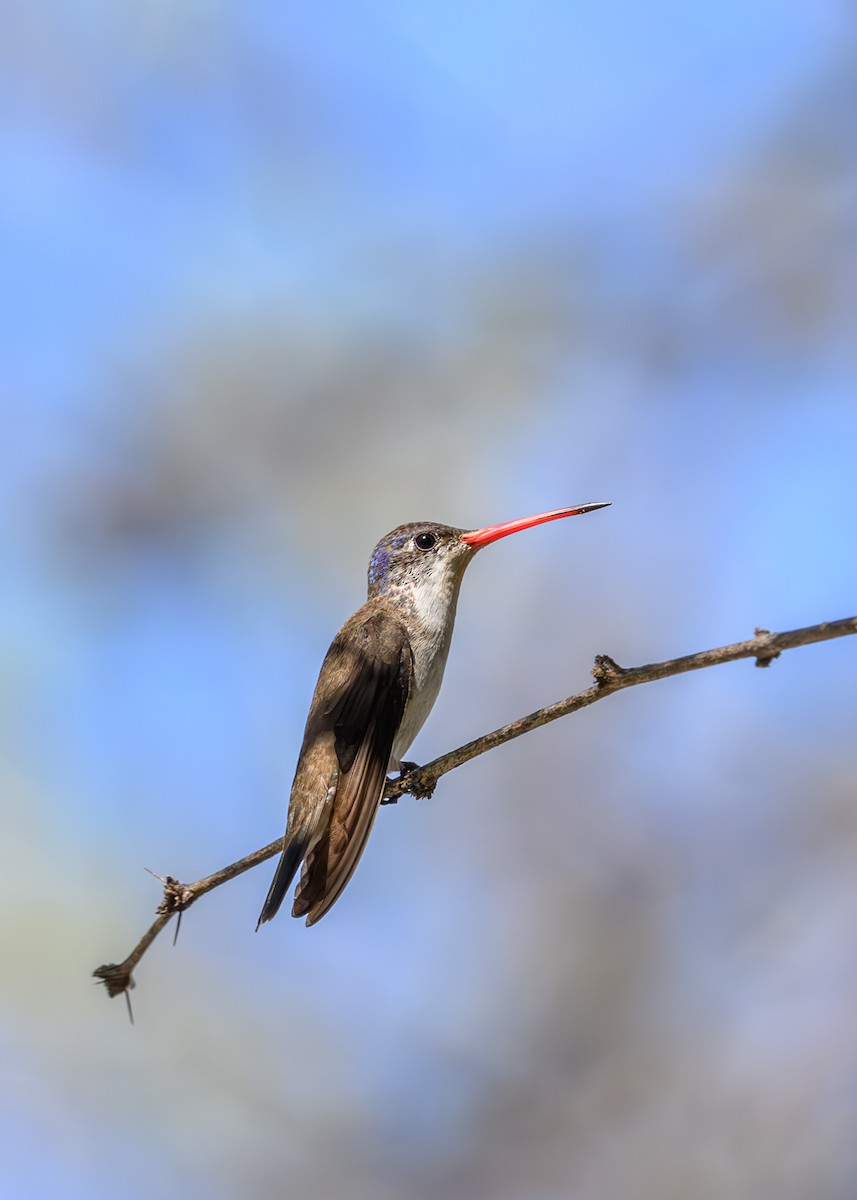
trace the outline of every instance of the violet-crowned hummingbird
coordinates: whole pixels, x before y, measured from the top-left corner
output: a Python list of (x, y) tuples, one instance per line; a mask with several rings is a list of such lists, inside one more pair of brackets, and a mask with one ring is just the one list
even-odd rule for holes
[(292, 787), (282, 854), (256, 928), (276, 915), (299, 867), (304, 863), (291, 914), (312, 925), (327, 913), (351, 878), (368, 839), (383, 793), (388, 769), (396, 769), (429, 714), (440, 688), (450, 645), (460, 585), (467, 565), (479, 548), (506, 536), (545, 522), (600, 509), (608, 503), (589, 503), (543, 513), (470, 532), (431, 522), (417, 522), (398, 527), (380, 541), (372, 553), (368, 570), (368, 600), (337, 633), (323, 662), (309, 712)]

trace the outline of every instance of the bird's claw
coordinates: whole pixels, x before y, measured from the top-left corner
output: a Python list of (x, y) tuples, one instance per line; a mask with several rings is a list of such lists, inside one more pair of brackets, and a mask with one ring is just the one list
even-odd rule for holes
[(429, 782), (418, 780), (418, 774), (422, 769), (418, 764), (408, 761), (404, 761), (399, 764), (399, 775), (393, 779), (387, 779), (387, 785), (394, 790), (392, 795), (382, 797), (380, 804), (385, 805), (396, 804), (401, 796), (405, 794), (411, 794), (417, 799), (426, 799), (432, 796), (437, 783), (436, 779)]
[(400, 766), (399, 782), (405, 785), (407, 791), (417, 799), (430, 799), (436, 787), (436, 780), (429, 783), (410, 779), (422, 769), (415, 762), (403, 761)]

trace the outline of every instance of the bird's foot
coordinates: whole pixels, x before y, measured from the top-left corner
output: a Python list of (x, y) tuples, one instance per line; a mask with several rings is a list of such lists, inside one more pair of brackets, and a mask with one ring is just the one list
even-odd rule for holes
[(433, 794), (437, 780), (424, 781), (418, 778), (419, 774), (423, 769), (417, 763), (406, 761), (399, 763), (399, 776), (387, 780), (387, 790), (393, 794), (384, 796), (379, 802), (383, 805), (396, 804), (401, 795), (410, 794), (419, 799), (430, 798)]
[(416, 762), (404, 761), (400, 763), (400, 772), (398, 780), (404, 787), (404, 789), (418, 799), (430, 799), (435, 789), (437, 780), (426, 782), (411, 778), (421, 771), (421, 767)]

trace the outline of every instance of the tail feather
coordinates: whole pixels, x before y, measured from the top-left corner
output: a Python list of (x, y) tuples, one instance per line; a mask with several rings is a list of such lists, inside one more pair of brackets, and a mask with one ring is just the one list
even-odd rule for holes
[(307, 833), (298, 832), (291, 837), (284, 846), (283, 851), (257, 923), (256, 930), (264, 923), (271, 920), (278, 912), (309, 846), (310, 838)]

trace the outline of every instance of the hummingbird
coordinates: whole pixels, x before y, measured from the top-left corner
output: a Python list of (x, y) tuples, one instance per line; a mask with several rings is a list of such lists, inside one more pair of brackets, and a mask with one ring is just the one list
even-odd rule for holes
[(480, 547), (542, 523), (606, 508), (608, 501), (563, 508), (471, 531), (426, 521), (401, 525), (380, 540), (372, 552), (368, 569), (368, 599), (337, 632), (322, 665), (310, 707), (292, 786), (282, 853), (256, 927), (274, 918), (298, 870), (303, 865), (291, 912), (294, 917), (305, 916), (308, 927), (322, 918), (339, 898), (359, 863), (382, 799), (388, 770), (401, 770), (403, 757), (430, 713), (440, 688), (450, 646), (460, 586), (467, 566)]

